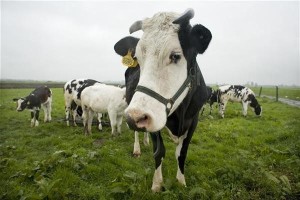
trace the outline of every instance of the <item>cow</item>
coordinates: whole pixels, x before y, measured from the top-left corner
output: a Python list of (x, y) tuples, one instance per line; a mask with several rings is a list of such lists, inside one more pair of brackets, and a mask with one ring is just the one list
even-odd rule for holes
[(186, 186), (184, 171), (184, 165), (187, 154), (189, 144), (198, 122), (199, 111), (207, 99), (207, 94), (206, 85), (196, 59), (197, 54), (201, 54), (205, 52), (212, 38), (211, 32), (207, 28), (199, 24), (191, 27), (189, 20), (195, 15), (193, 9), (189, 9), (182, 15), (171, 12), (161, 12), (156, 14), (152, 17), (141, 21), (137, 21), (133, 23), (129, 30), (130, 34), (139, 30), (143, 30), (143, 34), (135, 46), (135, 56), (131, 58), (135, 61), (131, 62), (129, 58), (132, 53), (132, 49), (128, 50), (127, 57), (128, 61), (128, 66), (133, 67), (136, 60), (139, 64), (140, 68), (139, 70), (140, 74), (137, 86), (132, 87), (135, 91), (129, 105), (125, 111), (126, 119), (127, 123), (131, 129), (138, 131), (149, 131), (152, 138), (155, 166), (152, 187), (152, 191), (157, 192), (161, 191), (163, 181), (162, 170), (162, 161), (165, 156), (165, 149), (160, 131), (166, 126), (170, 134), (177, 138), (178, 143), (175, 153), (178, 165), (176, 178), (182, 185)]
[[(207, 91), (208, 99), (207, 97), (206, 103), (209, 104), (210, 108), (209, 116), (210, 115), (212, 114), (212, 105), (216, 102), (218, 102), (217, 93), (217, 91), (212, 88), (213, 87), (207, 86)], [(202, 116), (204, 112), (206, 106), (203, 106), (201, 114)]]
[(127, 108), (128, 105), (125, 100), (125, 92), (126, 88), (121, 88), (116, 86), (103, 84), (95, 84), (84, 89), (81, 94), (81, 105), (83, 112), (82, 118), (83, 116), (84, 131), (85, 135), (91, 134), (91, 126), (94, 115), (94, 113), (108, 113), (112, 130), (112, 136), (115, 136), (121, 133), (121, 126), (125, 108)]
[(244, 86), (238, 85), (224, 85), (219, 87), (217, 91), (218, 95), (219, 102), (219, 113), (223, 119), (226, 106), (228, 101), (236, 102), (240, 102), (242, 105), (243, 116), (247, 116), (247, 113), (248, 105), (253, 108), (255, 113), (257, 116), (261, 116), (262, 112), (262, 108), (258, 102), (253, 91), (249, 88)]
[[(82, 113), (81, 102), (81, 93), (84, 89), (88, 87), (96, 84), (100, 84), (101, 83), (97, 81), (92, 79), (73, 79), (65, 83), (63, 91), (64, 91), (65, 109), (65, 113), (67, 126), (69, 126), (69, 121), (70, 111), (71, 111), (73, 119), (73, 125), (77, 127), (76, 121), (76, 117), (79, 116), (81, 117)], [(101, 122), (102, 114), (98, 112), (98, 123), (99, 121), (98, 129), (102, 131), (102, 126)]]
[(41, 86), (32, 91), (28, 96), (20, 98), (14, 98), (13, 101), (17, 102), (17, 111), (20, 112), (26, 109), (30, 110), (31, 114), (31, 127), (35, 127), (39, 125), (38, 118), (39, 120), (39, 111), (41, 107), (43, 108), (44, 112), (44, 122), (50, 122), (51, 120), (52, 100), (52, 91), (46, 86)]
[[(139, 80), (140, 72), (140, 67), (138, 63), (136, 67), (131, 67), (126, 69), (125, 73), (126, 101), (128, 105), (129, 105)], [(125, 37), (119, 41), (114, 45), (114, 49), (117, 54), (124, 57), (128, 52), (128, 50), (131, 50), (134, 57), (135, 49), (135, 47), (139, 40), (139, 39), (132, 37)], [(133, 154), (135, 157), (139, 157), (141, 155), (141, 151), (139, 139), (139, 133), (138, 131), (134, 131), (135, 138), (134, 145)], [(143, 142), (145, 146), (149, 146), (149, 136), (148, 132), (144, 132), (144, 137)]]

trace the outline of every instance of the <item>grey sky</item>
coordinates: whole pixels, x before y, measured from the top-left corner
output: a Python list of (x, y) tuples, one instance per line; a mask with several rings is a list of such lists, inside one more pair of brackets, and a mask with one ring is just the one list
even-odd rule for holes
[[(67, 1), (63, 2), (55, 1), (20, 1), (16, 2), (8, 1), (1, 1), (1, 79), (20, 79), (66, 81), (76, 78), (91, 78), (101, 81), (123, 81), (126, 68), (121, 65), (121, 57), (114, 52), (113, 47), (118, 40), (129, 35), (129, 26), (137, 20), (152, 16), (158, 11), (173, 11), (181, 13), (188, 8), (194, 8), (195, 16), (191, 21), (192, 25), (199, 23), (210, 29), (213, 36), (212, 42), (205, 53), (197, 57), (200, 68), (207, 83), (217, 83), (244, 84), (251, 81), (261, 84), (276, 84), (300, 85), (299, 23), (299, 2), (273, 1), (260, 2), (236, 1), (227, 2), (221, 1), (208, 2), (184, 1), (157, 1), (153, 2), (135, 1)], [(138, 37), (143, 33), (137, 32), (132, 35)]]

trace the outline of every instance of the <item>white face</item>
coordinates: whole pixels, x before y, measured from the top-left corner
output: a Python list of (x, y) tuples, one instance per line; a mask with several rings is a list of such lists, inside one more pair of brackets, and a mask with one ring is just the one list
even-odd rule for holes
[[(163, 31), (153, 27), (149, 24), (154, 22), (152, 18), (149, 23), (145, 25), (147, 21), (146, 19), (143, 23), (144, 34), (137, 45), (135, 55), (137, 58), (140, 65), (140, 79), (138, 85), (146, 87), (154, 91), (167, 99), (172, 98), (179, 89), (187, 77), (187, 62), (184, 56), (177, 34), (178, 26), (173, 25)], [(138, 128), (144, 128), (151, 133), (159, 130), (165, 126), (167, 119), (166, 106), (154, 98), (144, 93), (137, 91), (134, 95), (129, 106), (126, 110), (126, 114), (135, 120)], [(189, 89), (186, 89), (175, 102), (169, 115), (175, 110), (185, 97)], [(168, 23), (172, 23), (173, 19), (169, 19)]]
[[(17, 102), (17, 109), (15, 110), (19, 111), (23, 111), (25, 109), (23, 108), (22, 110), (22, 103), (25, 101), (22, 99), (18, 99)], [(23, 106), (24, 108), (24, 105)]]

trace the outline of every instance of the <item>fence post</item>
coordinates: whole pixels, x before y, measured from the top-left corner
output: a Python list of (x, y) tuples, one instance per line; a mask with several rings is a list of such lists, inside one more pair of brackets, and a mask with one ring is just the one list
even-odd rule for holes
[(262, 87), (261, 85), (259, 92), (259, 97), (261, 97)]
[(278, 101), (278, 86), (276, 86), (276, 101)]

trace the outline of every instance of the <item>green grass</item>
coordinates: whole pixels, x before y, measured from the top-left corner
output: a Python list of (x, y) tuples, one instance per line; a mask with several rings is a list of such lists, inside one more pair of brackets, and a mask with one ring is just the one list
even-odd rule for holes
[[(4, 89), (0, 90), (0, 199), (171, 199), (296, 199), (300, 197), (300, 109), (264, 98), (258, 98), (259, 103), (263, 106), (263, 115), (259, 119), (249, 108), (247, 118), (243, 117), (241, 111), (241, 105), (228, 103), (224, 119), (220, 119), (215, 108), (212, 116), (207, 116), (208, 108), (200, 120), (189, 148), (185, 173), (187, 184), (186, 188), (179, 185), (176, 180), (177, 165), (174, 154), (176, 145), (169, 139), (166, 129), (162, 134), (167, 151), (163, 164), (164, 190), (158, 194), (153, 194), (151, 190), (152, 178), (154, 170), (154, 162), (152, 154), (152, 144), (147, 147), (141, 144), (142, 154), (140, 158), (132, 157), (134, 133), (123, 124), (122, 134), (117, 137), (111, 137), (111, 127), (105, 127), (101, 133), (93, 125), (93, 136), (84, 136), (82, 126), (74, 127), (67, 127), (64, 121), (64, 108), (62, 88), (53, 89), (53, 110), (52, 115), (53, 121), (49, 123), (40, 122), (40, 127), (30, 128), (30, 115), (28, 111), (17, 113), (11, 98), (25, 96), (33, 89)], [(42, 113), (39, 119), (44, 119)]]

